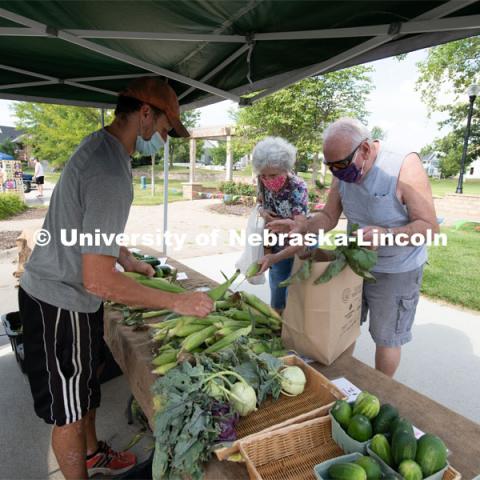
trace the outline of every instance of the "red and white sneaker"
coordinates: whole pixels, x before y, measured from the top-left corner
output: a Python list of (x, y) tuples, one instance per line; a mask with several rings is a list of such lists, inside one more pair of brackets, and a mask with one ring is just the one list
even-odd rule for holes
[(86, 461), (89, 477), (96, 474), (113, 475), (123, 474), (136, 465), (137, 461), (136, 456), (132, 453), (127, 451), (121, 452), (117, 452), (111, 449), (106, 442), (99, 442), (99, 448), (96, 453), (91, 456), (88, 456)]

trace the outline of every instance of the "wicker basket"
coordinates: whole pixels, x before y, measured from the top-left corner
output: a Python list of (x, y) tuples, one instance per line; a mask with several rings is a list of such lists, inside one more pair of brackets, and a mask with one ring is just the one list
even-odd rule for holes
[[(246, 439), (240, 442), (240, 451), (245, 461), (251, 480), (315, 480), (314, 466), (328, 460), (345, 454), (332, 438), (332, 429), (330, 417), (320, 417), (299, 424), (293, 425)], [(450, 466), (444, 475), (442, 480), (461, 480), (461, 474)]]
[(328, 411), (336, 400), (346, 398), (344, 393), (319, 372), (294, 355), (281, 358), (285, 365), (298, 366), (304, 371), (307, 381), (305, 390), (301, 395), (290, 397), (283, 395), (276, 401), (270, 399), (265, 401), (259, 409), (245, 417), (241, 418), (236, 428), (238, 440), (228, 447), (215, 450), (216, 455), (219, 460), (223, 460), (232, 454), (238, 452), (239, 442), (260, 433), (264, 433), (293, 424), (298, 423), (314, 418), (328, 415)]
[(256, 480), (316, 480), (314, 473), (314, 468), (317, 464), (344, 454), (334, 441), (331, 434), (331, 419), (327, 417), (321, 417), (299, 424), (293, 425), (248, 439), (240, 442), (240, 450), (245, 460), (250, 478)]

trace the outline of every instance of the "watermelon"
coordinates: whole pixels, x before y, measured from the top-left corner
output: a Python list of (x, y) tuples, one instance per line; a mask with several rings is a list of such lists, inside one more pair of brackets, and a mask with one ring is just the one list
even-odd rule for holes
[(415, 437), (411, 434), (407, 432), (401, 430), (397, 430), (393, 436), (392, 441), (392, 450), (393, 462), (397, 467), (403, 460), (415, 460), (416, 456), (417, 445), (417, 441)]
[(389, 404), (385, 404), (380, 407), (380, 410), (378, 414), (375, 418), (372, 424), (374, 433), (376, 434), (379, 433), (389, 433), (391, 425), (394, 420), (399, 417), (399, 413), (396, 408)]
[(367, 475), (365, 471), (361, 466), (354, 463), (338, 463), (340, 464), (335, 464), (329, 467), (328, 472), (329, 477), (334, 480), (367, 480)]
[(402, 417), (399, 417), (392, 421), (390, 430), (390, 434), (393, 436), (396, 432), (398, 430), (400, 430), (412, 434), (410, 435), (414, 435), (413, 427), (411, 423), (406, 419)]
[(370, 449), (379, 457), (389, 466), (393, 466), (393, 459), (390, 445), (385, 435), (381, 434), (376, 434), (372, 439), (370, 446)]
[(331, 413), (340, 425), (345, 429), (347, 428), (352, 416), (352, 407), (347, 401), (343, 400), (337, 400), (331, 410)]
[(427, 477), (437, 472), (446, 466), (447, 462), (447, 449), (443, 441), (438, 437), (432, 434), (424, 434), (418, 441), (416, 457), (416, 461), (421, 467), (424, 477)]
[(402, 476), (406, 480), (422, 480), (423, 476), (421, 467), (413, 460), (403, 460), (398, 467), (398, 471)]
[(370, 420), (376, 417), (380, 410), (380, 403), (377, 397), (368, 393), (362, 397), (358, 397), (354, 404), (353, 411), (353, 415), (359, 414), (365, 416)]
[(350, 437), (360, 442), (364, 442), (368, 440), (372, 437), (372, 426), (368, 418), (362, 415), (358, 414), (353, 416), (348, 426), (347, 432)]
[(376, 460), (371, 457), (366, 456), (362, 456), (355, 461), (355, 463), (361, 466), (365, 471), (367, 475), (367, 480), (380, 480), (382, 477), (382, 472), (379, 464)]

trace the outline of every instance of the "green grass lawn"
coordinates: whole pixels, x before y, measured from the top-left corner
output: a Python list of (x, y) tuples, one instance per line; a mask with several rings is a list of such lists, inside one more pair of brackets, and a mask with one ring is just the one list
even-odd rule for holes
[(480, 239), (480, 232), (456, 230), (452, 228), (443, 228), (442, 233), (448, 234), (448, 243), (446, 247), (429, 247), (429, 264), (425, 267), (422, 291), (425, 295), (476, 310), (480, 310), (480, 257), (479, 253)]
[[(153, 196), (152, 193), (150, 179), (147, 179), (147, 187), (144, 191), (140, 187), (140, 178), (134, 178), (134, 198), (133, 205), (158, 205), (163, 204), (163, 197), (164, 191), (163, 184), (163, 180), (157, 180), (155, 186), (155, 193)], [(169, 203), (177, 201), (183, 200), (182, 186), (182, 182), (173, 180), (169, 181), (168, 188), (169, 193), (168, 198)]]
[(49, 172), (45, 174), (45, 181), (48, 182), (56, 184), (58, 181), (60, 177), (61, 173), (61, 171), (56, 171), (58, 172)]
[[(429, 179), (432, 187), (432, 192), (434, 196), (442, 197), (450, 193), (455, 193), (458, 181), (457, 179)], [(480, 180), (475, 180), (471, 179), (463, 182), (463, 190), (464, 194), (473, 194), (480, 195)]]

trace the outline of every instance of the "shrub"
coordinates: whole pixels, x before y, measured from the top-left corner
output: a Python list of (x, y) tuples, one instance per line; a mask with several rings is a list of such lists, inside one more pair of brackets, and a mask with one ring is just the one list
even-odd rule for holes
[(221, 183), (219, 188), (222, 193), (227, 194), (235, 194), (236, 192), (236, 186), (235, 182), (231, 181), (227, 181), (229, 182), (223, 182)]
[(222, 193), (243, 196), (256, 196), (256, 186), (244, 183), (237, 183), (233, 182), (225, 182), (221, 183), (219, 188)]
[(14, 215), (21, 213), (27, 209), (27, 207), (18, 195), (9, 193), (3, 194), (0, 193), (0, 220), (6, 219)]

